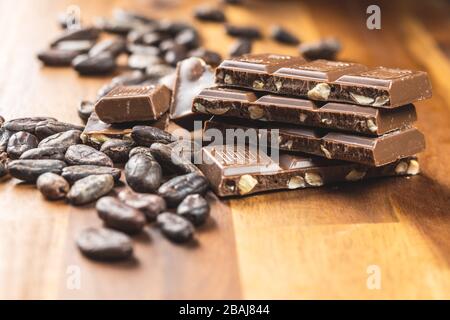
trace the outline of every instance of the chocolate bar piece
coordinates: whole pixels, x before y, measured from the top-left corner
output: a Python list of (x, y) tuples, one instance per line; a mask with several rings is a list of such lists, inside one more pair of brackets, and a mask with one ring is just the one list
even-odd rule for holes
[(169, 89), (162, 84), (157, 86), (120, 86), (112, 90), (98, 101), (95, 106), (95, 111), (101, 121), (108, 123), (120, 123), (136, 121), (153, 120), (158, 120), (168, 109), (170, 105), (171, 93)]
[(284, 63), (280, 63), (281, 58), (277, 59), (271, 58), (278, 55), (264, 54), (253, 55), (249, 54), (244, 56), (223, 61), (216, 71), (216, 83), (222, 85), (246, 88), (258, 91), (262, 91), (299, 97), (306, 97), (313, 100), (344, 102), (367, 106), (390, 108), (396, 107), (431, 97), (431, 86), (426, 72), (381, 67), (369, 68), (360, 64), (343, 62), (337, 62), (325, 60), (317, 60), (310, 62), (306, 62), (301, 59), (287, 56), (279, 56), (284, 58)]
[(176, 77), (170, 110), (170, 118), (175, 120), (183, 118), (188, 116), (193, 115), (192, 106), (193, 99), (204, 89), (213, 85), (214, 83), (214, 74), (212, 69), (201, 58), (191, 57), (178, 63), (176, 71)]
[(138, 125), (149, 125), (164, 130), (168, 127), (168, 113), (164, 114), (158, 121), (150, 121), (136, 122), (121, 124), (109, 124), (101, 121), (95, 112), (93, 112), (87, 122), (85, 128), (80, 137), (83, 142), (95, 148), (99, 149), (103, 143), (111, 139), (116, 139), (131, 140), (131, 134), (133, 126)]
[(240, 118), (271, 121), (331, 129), (335, 129), (371, 135), (381, 135), (391, 131), (409, 127), (417, 118), (414, 105), (410, 104), (392, 109), (384, 109), (340, 103), (330, 102), (321, 105), (305, 99), (295, 98), (273, 95), (264, 95), (258, 98), (254, 92), (222, 88), (211, 88), (203, 90), (193, 101), (193, 111), (208, 114)]
[(262, 152), (238, 146), (209, 146), (202, 149), (203, 163), (198, 165), (200, 169), (208, 179), (211, 186), (217, 195), (224, 197), (229, 196), (241, 196), (265, 191), (287, 189), (296, 189), (321, 186), (340, 182), (357, 181), (364, 179), (387, 176), (408, 175), (418, 174), (420, 170), (417, 158), (409, 157), (381, 167), (371, 167), (345, 162), (329, 160), (301, 155), (280, 154), (278, 163)]
[[(424, 150), (425, 142), (423, 134), (415, 128), (407, 128), (391, 132), (378, 137), (370, 137), (318, 129), (295, 127), (272, 123), (241, 121), (233, 119), (226, 121), (215, 119), (206, 122), (204, 129), (204, 135), (209, 136), (208, 129), (219, 129), (226, 138), (235, 138), (227, 136), (232, 129), (237, 140), (246, 136), (249, 144), (256, 145), (260, 143), (275, 147), (270, 140), (278, 129), (277, 145), (280, 150), (298, 151), (321, 156), (331, 159), (345, 160), (370, 166), (382, 166), (402, 158), (414, 155)], [(244, 131), (233, 131), (240, 128)]]

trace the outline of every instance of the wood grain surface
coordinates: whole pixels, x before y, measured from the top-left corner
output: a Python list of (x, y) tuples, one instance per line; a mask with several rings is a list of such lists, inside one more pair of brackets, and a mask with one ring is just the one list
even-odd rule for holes
[[(433, 99), (417, 103), (419, 121), (416, 126), (426, 134), (427, 150), (420, 156), (422, 175), (410, 178), (396, 178), (323, 188), (271, 193), (227, 201), (219, 201), (211, 194), (212, 218), (198, 233), (197, 242), (189, 246), (173, 246), (152, 227), (135, 239), (136, 259), (125, 263), (109, 264), (96, 263), (83, 258), (75, 247), (74, 238), (84, 227), (101, 225), (93, 207), (75, 208), (60, 202), (51, 203), (43, 200), (35, 187), (13, 180), (0, 182), (0, 299), (78, 299), (82, 298), (167, 299), (187, 298), (222, 299), (283, 299), (338, 298), (371, 299), (450, 298), (450, 61), (450, 9), (447, 1), (388, 1), (381, 3), (382, 30), (369, 31), (365, 26), (367, 4), (360, 1), (316, 1), (247, 1), (252, 6), (226, 7), (226, 14), (231, 22), (260, 25), (267, 35), (271, 24), (279, 23), (294, 31), (304, 42), (332, 35), (339, 37), (344, 46), (340, 59), (368, 64), (427, 70), (434, 88)], [(0, 5), (0, 28), (2, 35), (0, 50), (0, 114), (6, 118), (45, 115), (53, 116), (63, 121), (78, 122), (76, 107), (81, 98), (94, 98), (96, 90), (109, 78), (80, 78), (72, 69), (43, 68), (34, 55), (60, 32), (54, 17), (71, 3), (79, 6), (85, 23), (99, 15), (108, 15), (114, 7), (130, 8), (157, 17), (190, 19), (192, 8), (202, 1), (89, 0), (1, 0)], [(195, 22), (202, 34), (205, 45), (226, 55), (232, 39), (226, 36), (220, 24)], [(296, 48), (278, 45), (267, 38), (255, 44), (254, 51), (296, 54)], [(368, 271), (374, 264), (381, 272), (381, 288), (372, 290), (367, 287)], [(80, 275), (80, 287), (72, 285), (76, 275)]]

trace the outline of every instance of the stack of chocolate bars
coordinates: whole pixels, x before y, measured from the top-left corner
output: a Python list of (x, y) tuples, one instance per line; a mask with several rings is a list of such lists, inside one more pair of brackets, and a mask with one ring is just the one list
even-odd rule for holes
[(275, 161), (268, 155), (242, 145), (207, 146), (203, 150), (203, 162), (199, 166), (219, 196), (242, 195), (277, 189), (291, 189), (320, 186), (341, 181), (354, 181), (374, 177), (418, 174), (419, 166), (416, 155), (425, 149), (424, 135), (412, 126), (417, 118), (413, 102), (431, 97), (431, 86), (426, 72), (395, 69), (381, 67), (369, 68), (361, 64), (320, 60), (309, 62), (300, 57), (270, 54), (253, 54), (223, 61), (216, 71), (216, 87), (205, 89), (193, 100), (193, 112), (213, 115), (203, 129), (217, 129), (226, 135), (227, 129), (255, 129), (269, 133), (278, 129), (279, 161)]

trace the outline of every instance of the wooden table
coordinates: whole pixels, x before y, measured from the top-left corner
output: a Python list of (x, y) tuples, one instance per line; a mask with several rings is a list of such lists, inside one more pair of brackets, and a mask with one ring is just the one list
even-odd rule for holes
[[(431, 76), (434, 92), (432, 100), (417, 103), (419, 120), (417, 125), (427, 136), (427, 149), (420, 157), (423, 174), (410, 178), (397, 178), (324, 188), (272, 193), (223, 202), (213, 200), (212, 220), (198, 232), (197, 245), (173, 246), (152, 227), (147, 235), (135, 238), (136, 260), (127, 263), (103, 264), (90, 261), (80, 255), (74, 244), (74, 236), (85, 227), (101, 225), (93, 208), (75, 208), (60, 202), (45, 202), (34, 187), (13, 180), (0, 183), (0, 298), (50, 299), (109, 298), (165, 299), (180, 298), (285, 298), (289, 299), (330, 298), (382, 299), (401, 298), (450, 298), (450, 70), (449, 5), (444, 1), (408, 1), (382, 4), (382, 30), (369, 31), (366, 27), (366, 5), (358, 1), (293, 1), (252, 1), (255, 7), (227, 7), (226, 12), (231, 22), (259, 24), (267, 33), (271, 23), (280, 23), (293, 30), (305, 41), (331, 35), (339, 37), (345, 46), (340, 58), (367, 64), (426, 70)], [(1, 0), (0, 5), (0, 28), (2, 35), (0, 50), (0, 113), (6, 118), (43, 115), (53, 116), (63, 121), (78, 122), (76, 107), (81, 98), (92, 98), (107, 78), (79, 78), (73, 70), (44, 68), (34, 56), (59, 32), (54, 16), (71, 4), (80, 5), (83, 21), (89, 21), (96, 15), (107, 15), (116, 6), (135, 9), (159, 17), (190, 17), (195, 2), (171, 1), (80, 0), (60, 1)], [(210, 23), (195, 23), (201, 30), (206, 45), (225, 54), (233, 40), (224, 35), (223, 26)], [(297, 54), (295, 48), (278, 45), (268, 39), (256, 43), (254, 51)], [(381, 289), (369, 289), (366, 284), (374, 270), (381, 273)]]

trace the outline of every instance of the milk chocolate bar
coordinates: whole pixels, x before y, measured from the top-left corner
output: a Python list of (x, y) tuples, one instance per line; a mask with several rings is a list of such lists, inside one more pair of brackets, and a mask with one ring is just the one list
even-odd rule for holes
[(431, 86), (426, 72), (380, 67), (371, 68), (355, 63), (339, 62), (324, 60), (317, 60), (310, 62), (305, 62), (300, 58), (281, 55), (267, 54), (251, 54), (224, 60), (216, 70), (216, 83), (224, 85), (299, 97), (306, 97), (313, 100), (343, 102), (367, 106), (387, 108), (393, 108), (431, 97)]
[(149, 121), (135, 122), (120, 124), (109, 124), (101, 121), (95, 112), (93, 112), (87, 122), (84, 130), (81, 135), (81, 138), (84, 143), (98, 149), (105, 142), (111, 139), (131, 140), (131, 134), (133, 126), (138, 125), (149, 125), (164, 130), (168, 127), (168, 113), (164, 114), (158, 121)]
[(171, 96), (171, 91), (165, 86), (160, 85), (156, 86), (122, 86), (116, 87), (98, 101), (95, 106), (95, 111), (101, 121), (108, 123), (120, 123), (136, 121), (153, 120), (157, 120), (169, 109)]
[(335, 129), (371, 135), (381, 135), (394, 130), (409, 127), (417, 118), (414, 105), (410, 104), (392, 109), (384, 109), (369, 107), (362, 107), (357, 105), (331, 102), (320, 104), (304, 99), (273, 95), (263, 95), (258, 97), (254, 92), (216, 87), (203, 90), (194, 100), (192, 110), (196, 112), (229, 117), (271, 121), (307, 126)]
[(302, 155), (281, 154), (278, 162), (260, 151), (250, 149), (239, 146), (209, 146), (202, 149), (203, 160), (202, 164), (198, 165), (200, 169), (208, 179), (213, 190), (220, 196), (242, 196), (265, 191), (287, 189), (296, 189), (321, 186), (341, 182), (357, 181), (377, 177), (405, 175), (414, 175), (420, 172), (419, 163), (416, 157), (409, 157), (381, 167), (370, 167), (346, 162), (329, 160)]
[(233, 119), (227, 121), (215, 118), (206, 122), (204, 129), (204, 135), (209, 136), (208, 129), (218, 129), (228, 138), (229, 130), (243, 129), (243, 131), (232, 131), (236, 139), (247, 140), (246, 143), (257, 145), (262, 143), (275, 147), (271, 141), (274, 131), (278, 129), (277, 145), (280, 150), (297, 151), (333, 159), (342, 160), (373, 166), (380, 166), (397, 161), (399, 159), (414, 155), (424, 150), (425, 142), (423, 134), (415, 128), (407, 128), (395, 131), (376, 137), (370, 137), (318, 129), (294, 127), (281, 124), (271, 123), (242, 121)]

